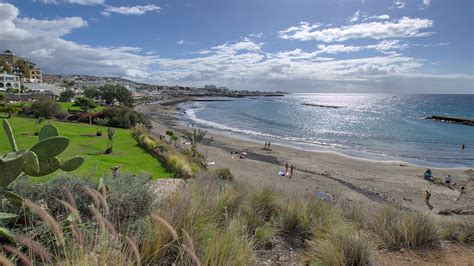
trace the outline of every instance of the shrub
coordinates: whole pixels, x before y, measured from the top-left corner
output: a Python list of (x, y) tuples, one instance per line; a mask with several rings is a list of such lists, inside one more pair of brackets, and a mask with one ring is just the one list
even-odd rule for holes
[(213, 230), (207, 242), (204, 247), (202, 258), (203, 265), (252, 265), (255, 258), (255, 254), (253, 248), (254, 244), (252, 238), (248, 236), (244, 230), (244, 223), (238, 219), (233, 219), (224, 230)]
[(250, 191), (247, 196), (245, 206), (243, 207), (242, 214), (246, 222), (246, 226), (251, 234), (254, 234), (258, 228), (272, 222), (272, 220), (276, 218), (280, 210), (280, 207), (277, 201), (277, 198), (273, 191), (269, 188), (265, 188), (263, 189), (254, 191)]
[(137, 112), (130, 108), (125, 106), (116, 106), (112, 107), (105, 108), (98, 116), (102, 118), (107, 118), (109, 121), (107, 126), (125, 128), (130, 128), (134, 127), (138, 123), (142, 124), (148, 127), (151, 126), (151, 123), (146, 116), (142, 113)]
[(76, 204), (78, 210), (82, 213), (88, 213), (88, 206), (91, 202), (90, 198), (83, 191), (83, 186), (95, 187), (95, 184), (89, 180), (65, 175), (60, 175), (60, 176), (47, 182), (39, 184), (33, 184), (29, 179), (21, 179), (12, 184), (12, 190), (16, 193), (35, 202), (40, 201), (54, 217), (63, 218), (69, 214), (60, 203), (55, 198), (64, 199), (68, 198), (65, 188), (71, 192)]
[(230, 169), (226, 168), (220, 168), (215, 170), (216, 175), (223, 180), (232, 181), (234, 178), (233, 174), (231, 173)]
[[(145, 175), (133, 176), (124, 175), (116, 179), (110, 178), (106, 178), (104, 182), (109, 188), (108, 200), (109, 202), (110, 221), (120, 230), (126, 231), (129, 225), (149, 215), (154, 197), (145, 184), (150, 180), (150, 176)], [(76, 203), (76, 207), (80, 213), (90, 214), (89, 206), (92, 202), (90, 196), (84, 191), (84, 187), (89, 187), (94, 188), (98, 185), (90, 180), (81, 178), (62, 175), (50, 181), (39, 184), (33, 184), (28, 180), (20, 180), (13, 184), (12, 188), (14, 192), (33, 201), (40, 201), (54, 217), (61, 219), (65, 219), (69, 213), (65, 210), (63, 205), (58, 202), (56, 198), (67, 200), (68, 198), (66, 188), (70, 192)], [(84, 220), (90, 220), (93, 216), (85, 216)]]
[(367, 265), (371, 263), (371, 258), (376, 248), (376, 245), (367, 235), (360, 231), (355, 231), (353, 227), (342, 226), (335, 228), (328, 234), (320, 238), (308, 242), (307, 260), (312, 264), (325, 265)]
[(413, 212), (402, 212), (391, 207), (385, 207), (377, 211), (366, 219), (368, 229), (373, 231), (378, 237), (383, 245), (389, 248), (397, 248), (402, 247), (410, 249), (424, 246), (436, 243), (439, 239), (438, 227), (431, 217), (424, 214)]
[(104, 183), (107, 185), (110, 190), (110, 194), (107, 199), (110, 203), (110, 218), (112, 223), (121, 231), (125, 231), (128, 229), (128, 225), (142, 219), (151, 213), (153, 201), (155, 197), (149, 189), (146, 183), (151, 180), (151, 176), (145, 175), (141, 175), (137, 176), (133, 175), (126, 175), (119, 178), (107, 178)]
[(441, 235), (443, 239), (455, 241), (466, 244), (470, 244), (474, 243), (474, 223), (470, 222), (453, 222), (444, 224), (443, 225), (440, 231)]
[(61, 108), (58, 102), (48, 99), (43, 99), (33, 102), (31, 106), (27, 108), (25, 108), (25, 114), (33, 116), (37, 118), (42, 117), (49, 119), (52, 118), (59, 116), (64, 116)]
[(75, 92), (71, 89), (67, 89), (60, 93), (60, 101), (63, 102), (70, 102), (75, 96)]
[(310, 210), (307, 202), (299, 199), (293, 201), (289, 201), (286, 207), (281, 213), (279, 218), (279, 222), (280, 230), (284, 233), (288, 235), (295, 236), (300, 236), (304, 237), (310, 234), (311, 230), (312, 222)]

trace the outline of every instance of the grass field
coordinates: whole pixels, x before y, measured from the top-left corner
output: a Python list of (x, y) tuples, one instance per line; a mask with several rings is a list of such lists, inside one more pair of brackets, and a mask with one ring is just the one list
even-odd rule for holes
[[(73, 172), (74, 175), (87, 177), (97, 179), (105, 174), (111, 174), (110, 168), (117, 165), (122, 165), (121, 173), (129, 172), (134, 174), (147, 173), (151, 174), (154, 179), (162, 178), (166, 178), (170, 176), (161, 165), (158, 160), (141, 148), (133, 137), (131, 130), (123, 129), (116, 129), (116, 133), (114, 143), (114, 150), (112, 154), (107, 155), (102, 153), (106, 150), (107, 140), (106, 134), (100, 137), (95, 136), (96, 131), (96, 127), (81, 123), (70, 123), (55, 121), (49, 121), (59, 128), (60, 135), (69, 137), (71, 142), (68, 148), (60, 157), (62, 159), (67, 159), (78, 154), (84, 156), (86, 160), (83, 166)], [(14, 117), (9, 120), (16, 138), (19, 149), (24, 148), (29, 148), (37, 142), (37, 136), (33, 136), (35, 120), (27, 118)], [(10, 151), (10, 146), (4, 131), (0, 129), (0, 152), (3, 153)], [(60, 171), (48, 176), (33, 179), (39, 182), (50, 179)]]

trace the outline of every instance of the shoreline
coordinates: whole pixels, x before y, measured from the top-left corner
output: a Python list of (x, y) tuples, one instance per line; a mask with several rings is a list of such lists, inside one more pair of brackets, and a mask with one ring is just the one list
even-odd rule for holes
[[(201, 128), (217, 135), (223, 135), (232, 138), (236, 138), (243, 141), (248, 141), (256, 143), (262, 143), (271, 140), (271, 142), (276, 144), (290, 148), (298, 149), (309, 152), (331, 153), (357, 160), (367, 160), (375, 162), (381, 162), (405, 164), (409, 164), (415, 166), (433, 169), (460, 170), (465, 170), (474, 169), (474, 166), (461, 164), (437, 162), (438, 161), (429, 161), (417, 158), (404, 157), (404, 158), (394, 155), (379, 153), (373, 153), (346, 147), (346, 149), (338, 148), (332, 145), (327, 145), (316, 143), (292, 140), (289, 140), (282, 137), (264, 134), (263, 136), (249, 134), (242, 132), (231, 130), (221, 129), (205, 126), (201, 126)], [(186, 97), (167, 101), (161, 105), (172, 106), (177, 110), (181, 111), (184, 110), (178, 106), (181, 104), (192, 101), (217, 101), (210, 97)], [(181, 127), (187, 127), (181, 117), (176, 117), (176, 113), (174, 115)]]
[[(474, 214), (474, 171), (469, 168), (432, 168), (435, 177), (439, 181), (434, 183), (424, 180), (422, 176), (425, 168), (413, 164), (397, 161), (381, 161), (355, 157), (331, 151), (315, 151), (281, 145), (272, 143), (272, 151), (263, 151), (263, 141), (259, 143), (254, 141), (244, 140), (210, 131), (206, 136), (207, 140), (200, 145), (199, 149), (213, 164), (209, 166), (210, 170), (223, 167), (229, 168), (234, 175), (237, 182), (242, 182), (251, 186), (267, 186), (290, 197), (314, 195), (317, 191), (326, 192), (335, 196), (338, 203), (350, 202), (363, 207), (389, 205), (404, 210), (420, 211), (433, 214), (440, 219), (463, 219), (474, 220), (474, 215), (458, 215), (444, 216), (436, 213), (446, 210), (460, 211)], [(149, 116), (153, 124), (152, 131), (156, 134), (163, 134), (169, 128), (179, 131), (187, 128), (174, 117), (178, 102), (174, 103), (169, 105), (150, 104), (137, 106), (137, 110), (143, 112)], [(284, 168), (284, 163), (295, 164), (295, 176), (291, 179), (277, 175), (278, 171)], [(458, 184), (453, 191), (442, 184), (442, 178), (448, 174), (452, 175)], [(435, 208), (431, 211), (424, 203), (423, 196), (424, 190), (429, 190), (432, 195), (431, 203)], [(248, 155), (244, 160), (231, 155), (231, 151), (245, 151)], [(460, 194), (459, 186), (465, 186), (468, 193)]]

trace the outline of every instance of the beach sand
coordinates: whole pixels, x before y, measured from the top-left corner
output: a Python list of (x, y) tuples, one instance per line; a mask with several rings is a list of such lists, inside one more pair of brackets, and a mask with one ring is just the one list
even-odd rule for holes
[[(271, 151), (264, 150), (264, 143), (258, 143), (213, 133), (208, 133), (205, 140), (198, 148), (200, 152), (206, 155), (209, 161), (216, 163), (209, 166), (210, 169), (229, 168), (234, 176), (235, 180), (253, 187), (271, 187), (277, 192), (289, 197), (301, 196), (308, 197), (315, 197), (316, 192), (326, 192), (335, 196), (335, 200), (342, 204), (346, 203), (358, 205), (368, 209), (386, 204), (404, 210), (414, 210), (431, 214), (435, 217), (445, 220), (467, 220), (474, 221), (474, 170), (466, 168), (446, 169), (431, 168), (437, 182), (425, 181), (422, 176), (426, 168), (402, 162), (390, 161), (379, 161), (355, 158), (332, 152), (307, 151), (271, 143)], [(178, 131), (186, 128), (179, 124), (174, 115), (176, 111), (176, 105), (170, 104), (165, 106), (154, 104), (136, 106), (137, 110), (147, 114), (153, 122), (152, 133), (164, 135), (167, 128)], [(285, 163), (296, 165), (293, 178), (283, 177), (278, 175), (279, 170), (284, 170)], [(441, 182), (448, 173), (453, 177), (456, 184), (451, 190)], [(424, 190), (431, 192), (431, 199), (432, 211), (424, 202)], [(245, 151), (249, 155), (242, 159), (230, 151)], [(441, 210), (458, 212), (464, 214), (438, 215)], [(460, 193), (460, 186), (465, 186), (466, 193)]]

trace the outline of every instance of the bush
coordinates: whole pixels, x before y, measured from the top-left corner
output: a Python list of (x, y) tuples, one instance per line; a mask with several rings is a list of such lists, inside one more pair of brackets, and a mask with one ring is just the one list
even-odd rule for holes
[(244, 225), (242, 221), (234, 218), (224, 230), (214, 230), (211, 234), (203, 250), (202, 261), (204, 265), (252, 265), (255, 258), (255, 253), (253, 249), (254, 244), (252, 238), (247, 235), (244, 229)]
[(385, 207), (377, 211), (366, 219), (368, 229), (373, 231), (378, 237), (383, 245), (389, 248), (399, 248), (401, 247), (409, 249), (416, 248), (436, 243), (439, 239), (438, 227), (431, 217), (424, 214), (413, 212), (402, 212), (391, 207)]
[[(138, 176), (122, 176), (116, 179), (107, 178), (103, 181), (109, 188), (108, 200), (110, 211), (109, 219), (120, 230), (126, 231), (128, 225), (150, 214), (153, 197), (146, 184), (150, 179), (150, 176), (144, 175)], [(33, 184), (27, 179), (20, 180), (12, 185), (13, 191), (18, 194), (35, 202), (40, 201), (54, 217), (61, 219), (65, 219), (69, 213), (55, 198), (68, 199), (65, 188), (71, 192), (76, 203), (78, 211), (82, 213), (89, 214), (89, 206), (92, 202), (90, 196), (84, 191), (84, 187), (94, 188), (98, 185), (90, 180), (63, 175), (50, 181), (39, 184)], [(84, 220), (91, 220), (92, 216), (85, 216)]]
[(234, 177), (230, 170), (231, 169), (225, 168), (220, 168), (215, 170), (215, 175), (216, 173), (217, 177), (221, 178), (222, 180), (233, 181)]
[(34, 184), (29, 180), (25, 178), (19, 180), (12, 184), (12, 191), (35, 202), (41, 201), (43, 205), (54, 217), (63, 218), (69, 214), (60, 203), (55, 198), (66, 199), (68, 196), (65, 188), (71, 192), (77, 205), (77, 209), (81, 212), (88, 213), (88, 206), (91, 202), (90, 198), (83, 191), (83, 186), (95, 187), (95, 183), (89, 180), (65, 175), (60, 175), (60, 176), (47, 182), (39, 184)]
[(112, 127), (129, 128), (135, 127), (134, 126), (139, 123), (145, 125), (146, 127), (150, 127), (151, 123), (148, 119), (143, 113), (137, 112), (130, 108), (125, 106), (115, 106), (113, 107), (109, 107), (104, 109), (98, 116), (101, 118), (105, 118), (109, 120), (108, 126)]
[(451, 222), (453, 223), (448, 223), (444, 224), (440, 232), (443, 239), (454, 241), (466, 244), (470, 244), (474, 243), (474, 223), (470, 222)]
[(59, 116), (64, 117), (64, 115), (59, 103), (54, 100), (46, 99), (42, 99), (32, 103), (32, 105), (24, 110), (26, 115), (30, 115), (35, 117), (37, 118), (42, 117), (47, 119), (54, 118)]
[(353, 227), (341, 226), (340, 227), (332, 229), (330, 233), (320, 238), (309, 242), (308, 245), (307, 259), (311, 264), (324, 265), (367, 265), (371, 263), (371, 258), (376, 248), (376, 245), (367, 235), (360, 231), (355, 231)]

